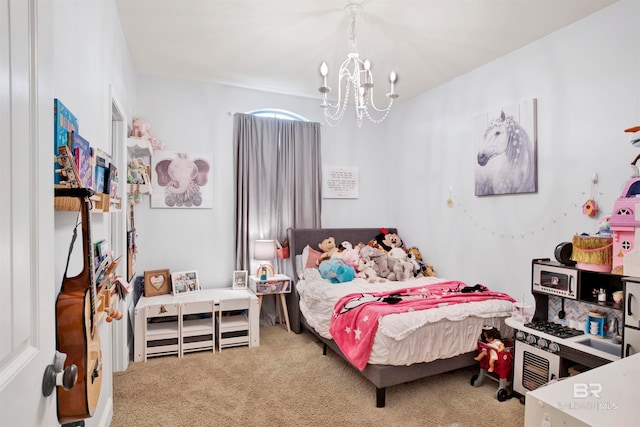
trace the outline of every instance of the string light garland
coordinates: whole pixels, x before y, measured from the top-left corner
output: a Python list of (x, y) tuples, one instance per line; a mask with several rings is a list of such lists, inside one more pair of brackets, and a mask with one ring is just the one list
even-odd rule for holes
[[(589, 193), (581, 190), (575, 200), (567, 204), (565, 208), (561, 212), (546, 220), (540, 228), (521, 233), (506, 233), (494, 230), (484, 225), (472, 214), (472, 210), (465, 207), (458, 198), (450, 195), (447, 201), (447, 205), (454, 209), (459, 209), (475, 227), (495, 237), (512, 240), (519, 239), (523, 239), (534, 236), (538, 233), (546, 232), (546, 229), (566, 219), (571, 215), (575, 215), (574, 207), (581, 213), (584, 196)], [(601, 197), (604, 193), (598, 193)]]

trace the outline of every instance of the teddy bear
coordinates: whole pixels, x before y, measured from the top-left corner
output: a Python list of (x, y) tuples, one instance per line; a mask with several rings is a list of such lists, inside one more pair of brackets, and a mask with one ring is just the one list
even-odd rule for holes
[(326, 260), (319, 265), (318, 269), (322, 277), (329, 280), (334, 284), (339, 283), (352, 281), (357, 276), (354, 268), (346, 264), (341, 260)]
[(317, 261), (317, 265), (319, 266), (321, 262), (327, 260), (334, 259), (338, 257), (338, 249), (335, 243), (335, 237), (328, 237), (318, 244), (318, 246), (322, 253)]
[(436, 273), (432, 264), (427, 263), (426, 266), (425, 270), (423, 274), (427, 277), (431, 277), (436, 276)]

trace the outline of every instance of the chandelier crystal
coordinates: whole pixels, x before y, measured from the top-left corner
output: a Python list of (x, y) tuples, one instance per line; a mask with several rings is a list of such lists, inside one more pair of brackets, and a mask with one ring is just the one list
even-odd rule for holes
[[(328, 96), (332, 89), (327, 85), (328, 65), (323, 61), (320, 68), (323, 83), (319, 90), (322, 94), (322, 102), (321, 106), (324, 110), (324, 116), (327, 123), (331, 126), (337, 126), (342, 120), (351, 96), (355, 110), (357, 127), (361, 126), (365, 115), (372, 123), (380, 123), (387, 117), (395, 99), (399, 96), (395, 91), (395, 85), (397, 81), (397, 74), (392, 71), (389, 76), (390, 90), (385, 96), (390, 100), (385, 108), (378, 108), (374, 102), (374, 90), (373, 75), (371, 71), (371, 62), (367, 59), (361, 61), (357, 48), (356, 15), (363, 10), (360, 4), (352, 3), (345, 6), (345, 11), (352, 18), (349, 30), (349, 38), (352, 52), (348, 54), (346, 60), (341, 64), (338, 75), (338, 98), (335, 104), (329, 103)], [(375, 110), (374, 117), (369, 113)]]

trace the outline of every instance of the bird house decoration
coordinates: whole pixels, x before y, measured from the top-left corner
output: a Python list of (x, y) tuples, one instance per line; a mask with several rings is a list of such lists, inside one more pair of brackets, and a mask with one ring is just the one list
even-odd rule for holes
[(583, 214), (584, 214), (590, 217), (595, 217), (597, 214), (599, 209), (595, 200), (591, 199), (589, 199), (583, 204), (582, 208)]

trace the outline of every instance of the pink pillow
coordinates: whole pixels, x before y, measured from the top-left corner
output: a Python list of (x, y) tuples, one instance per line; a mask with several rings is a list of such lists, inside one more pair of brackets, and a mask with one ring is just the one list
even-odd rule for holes
[(318, 258), (322, 255), (322, 253), (310, 247), (308, 247), (308, 255), (307, 260), (305, 266), (305, 268), (317, 268), (317, 262)]

